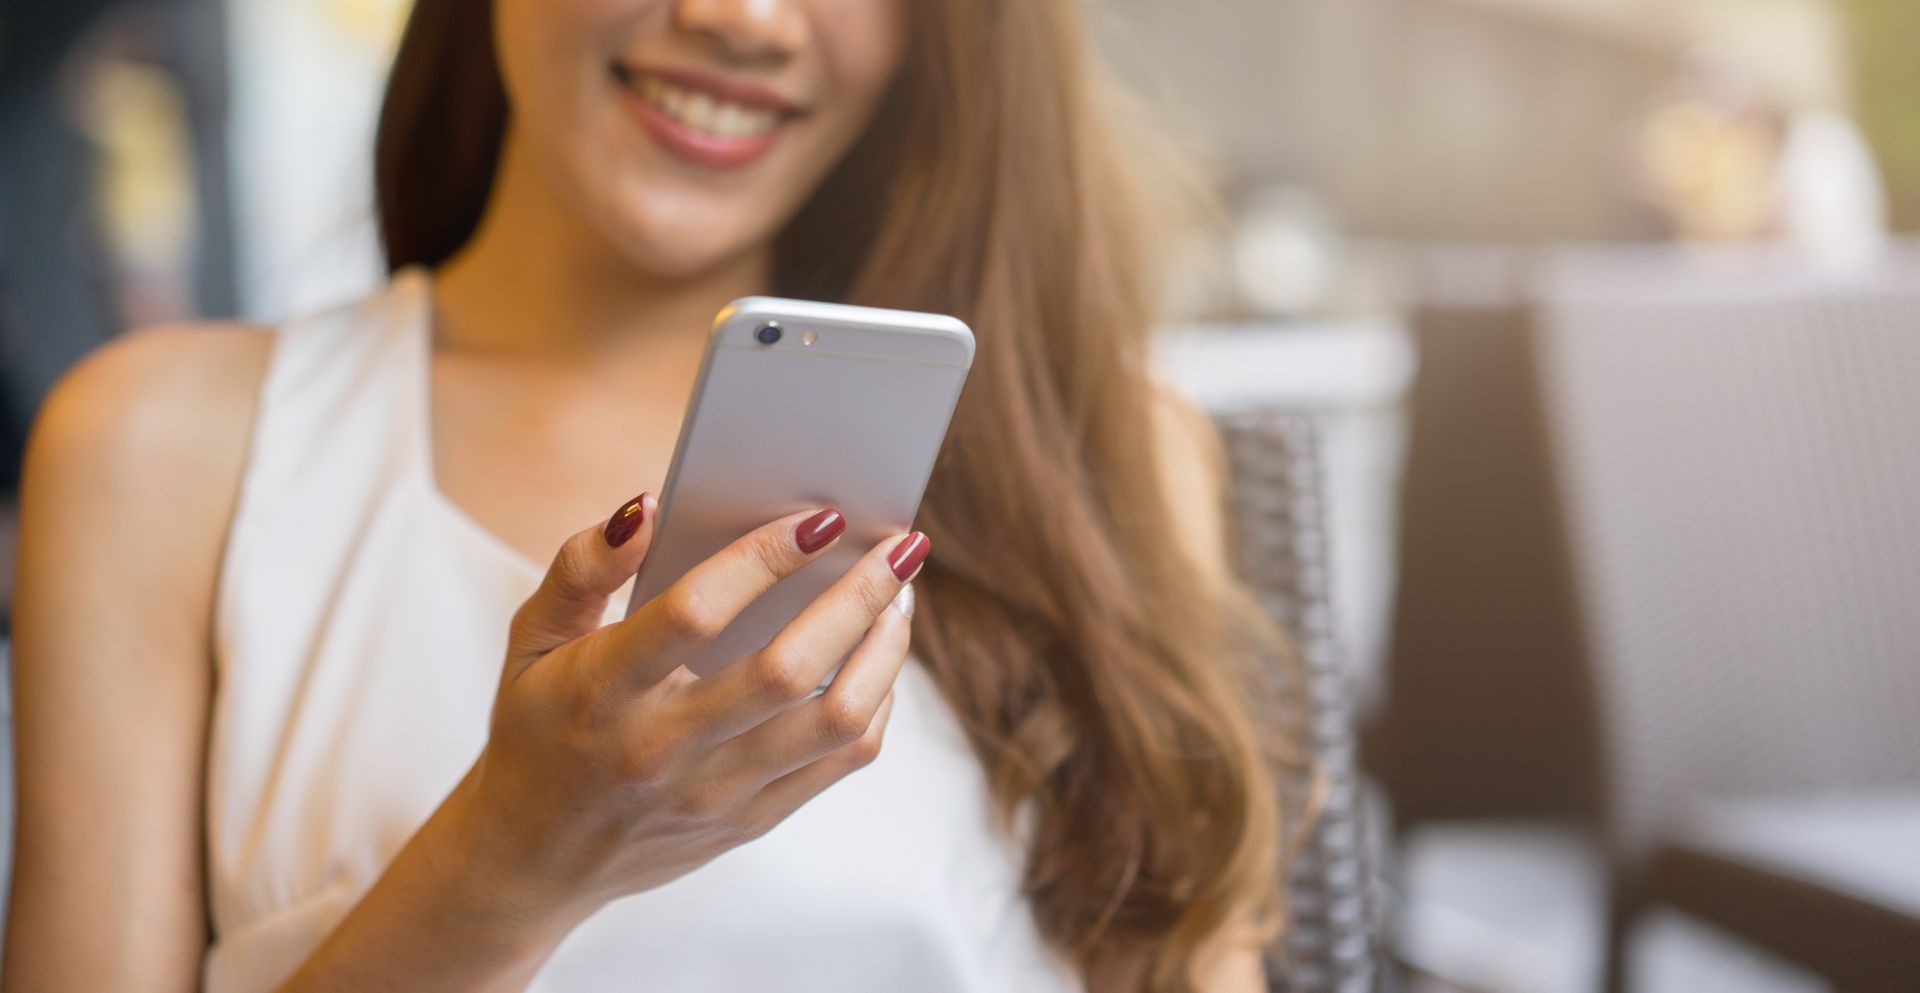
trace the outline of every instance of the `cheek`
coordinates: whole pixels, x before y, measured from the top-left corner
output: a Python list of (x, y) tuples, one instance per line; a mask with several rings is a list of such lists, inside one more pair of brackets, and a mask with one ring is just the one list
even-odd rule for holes
[(880, 101), (896, 77), (906, 55), (908, 31), (906, 8), (900, 0), (822, 0), (816, 13), (821, 48), (827, 71), (832, 75), (841, 106), (864, 119)]
[[(513, 121), (511, 135), (523, 162), (531, 166), (530, 176), (547, 188), (549, 198), (589, 227), (601, 227), (620, 214), (624, 202), (636, 199), (625, 181), (635, 172), (635, 161), (645, 156), (645, 142), (624, 117), (607, 75), (612, 52), (607, 39), (634, 30), (636, 22), (661, 20), (665, 0), (643, 3), (632, 0), (495, 0), (495, 52)], [(676, 221), (673, 203), (654, 196), (645, 214), (661, 216), (663, 224)]]
[(582, 101), (601, 80), (607, 56), (601, 40), (633, 10), (632, 0), (494, 0), (496, 58), (510, 103), (523, 123), (535, 126), (551, 119), (556, 127), (567, 127), (583, 110)]

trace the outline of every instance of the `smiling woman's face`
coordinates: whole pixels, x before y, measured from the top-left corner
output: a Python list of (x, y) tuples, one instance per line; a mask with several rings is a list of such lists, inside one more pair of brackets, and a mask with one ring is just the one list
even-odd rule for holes
[(631, 263), (656, 276), (684, 278), (766, 246), (865, 130), (898, 70), (907, 41), (901, 0), (496, 0), (495, 38), (511, 116), (507, 154), (530, 167), (530, 178)]

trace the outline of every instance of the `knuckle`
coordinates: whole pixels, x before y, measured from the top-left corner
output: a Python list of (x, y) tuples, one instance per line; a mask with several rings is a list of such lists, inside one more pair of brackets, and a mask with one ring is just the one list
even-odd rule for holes
[(660, 616), (673, 633), (686, 639), (705, 640), (717, 636), (723, 624), (719, 612), (705, 596), (692, 587), (676, 586), (663, 595), (660, 602)]
[(583, 546), (583, 538), (577, 535), (564, 543), (550, 567), (548, 578), (554, 590), (564, 596), (574, 596), (591, 593), (597, 585), (597, 574), (591, 554)]
[(788, 529), (782, 525), (760, 531), (745, 543), (744, 550), (755, 566), (763, 571), (771, 578), (780, 578), (793, 570), (798, 561), (798, 553)]
[(900, 585), (890, 577), (883, 579), (872, 570), (862, 570), (849, 577), (850, 595), (856, 600), (876, 612), (889, 604), (897, 593)]
[(883, 736), (877, 728), (862, 735), (842, 749), (850, 769), (859, 769), (871, 764), (879, 755), (882, 748)]
[(829, 691), (818, 700), (821, 732), (828, 742), (836, 746), (845, 746), (855, 744), (862, 740), (869, 728), (870, 716), (862, 706), (846, 694)]
[(818, 685), (802, 656), (792, 650), (769, 647), (756, 661), (756, 679), (763, 698), (776, 703), (791, 704), (806, 698)]

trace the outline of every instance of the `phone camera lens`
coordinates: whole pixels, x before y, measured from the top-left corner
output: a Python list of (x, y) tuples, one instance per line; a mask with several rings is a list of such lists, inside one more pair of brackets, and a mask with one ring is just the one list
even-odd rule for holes
[(783, 331), (777, 323), (768, 323), (758, 328), (755, 334), (756, 339), (763, 345), (773, 345), (782, 339)]

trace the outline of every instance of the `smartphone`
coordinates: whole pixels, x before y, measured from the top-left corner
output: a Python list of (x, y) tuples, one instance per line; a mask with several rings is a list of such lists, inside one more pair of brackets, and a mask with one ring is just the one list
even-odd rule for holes
[(632, 589), (628, 615), (692, 568), (750, 531), (788, 513), (815, 507), (836, 506), (849, 526), (835, 547), (758, 598), (686, 665), (701, 676), (764, 646), (868, 550), (888, 535), (909, 531), (974, 357), (974, 337), (966, 324), (949, 316), (753, 296), (733, 302), (716, 317), (659, 502), (655, 536)]

